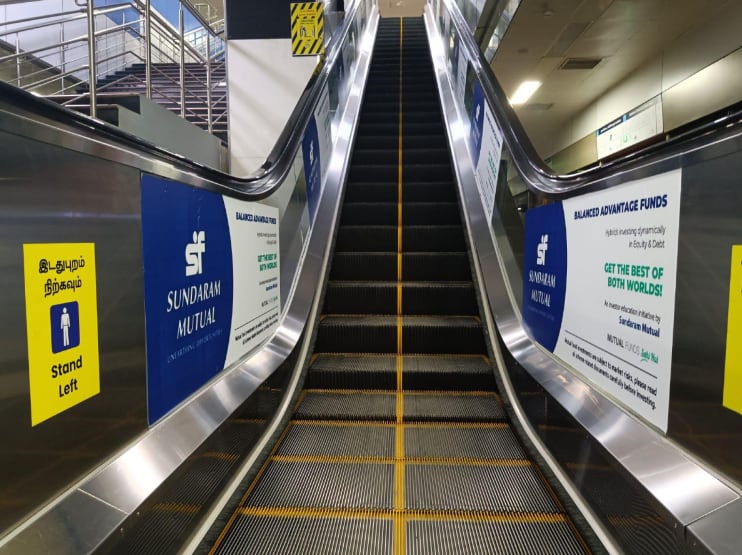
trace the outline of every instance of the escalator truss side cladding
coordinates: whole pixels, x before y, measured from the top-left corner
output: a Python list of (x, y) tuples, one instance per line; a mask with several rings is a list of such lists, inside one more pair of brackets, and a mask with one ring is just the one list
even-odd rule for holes
[(429, 50), (422, 18), (385, 18), (380, 21), (349, 173), (325, 301), (307, 377), (290, 422), (211, 548), (210, 553), (322, 554), (487, 553), (588, 554), (588, 547), (539, 470), (528, 457), (510, 425), (495, 383), (475, 294)]

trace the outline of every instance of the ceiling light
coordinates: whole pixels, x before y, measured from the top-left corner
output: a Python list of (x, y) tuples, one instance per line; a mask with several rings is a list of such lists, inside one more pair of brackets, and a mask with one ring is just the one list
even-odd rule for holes
[(510, 100), (510, 105), (521, 105), (528, 101), (530, 98), (541, 85), (541, 81), (524, 81), (517, 89)]

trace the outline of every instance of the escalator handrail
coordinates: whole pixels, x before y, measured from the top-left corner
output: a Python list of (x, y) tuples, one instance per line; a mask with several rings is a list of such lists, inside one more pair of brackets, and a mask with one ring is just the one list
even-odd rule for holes
[(310, 80), (288, 119), (265, 163), (251, 175), (244, 177), (237, 177), (196, 162), (95, 118), (68, 109), (48, 99), (36, 95), (0, 81), (0, 99), (15, 111), (21, 110), (44, 119), (53, 121), (65, 127), (83, 131), (132, 148), (172, 164), (183, 170), (193, 173), (204, 179), (203, 188), (214, 189), (217, 185), (220, 193), (244, 200), (257, 201), (269, 196), (283, 183), (293, 166), (295, 156), (301, 144), (304, 131), (320, 100), (331, 73), (340, 56), (362, 2), (358, 1), (345, 17), (340, 31), (324, 59), (317, 64), (319, 69)]
[(482, 87), (483, 94), (494, 115), (513, 160), (526, 185), (531, 191), (553, 196), (568, 196), (601, 187), (611, 178), (619, 174), (662, 159), (680, 155), (713, 142), (718, 138), (740, 131), (742, 127), (742, 103), (691, 124), (684, 126), (675, 134), (665, 134), (667, 140), (657, 142), (609, 161), (601, 162), (578, 171), (566, 174), (555, 173), (538, 154), (514, 109), (510, 104), (492, 69), (479, 48), (464, 17), (453, 0), (442, 0), (449, 12), (452, 21), (455, 26), (467, 59)]

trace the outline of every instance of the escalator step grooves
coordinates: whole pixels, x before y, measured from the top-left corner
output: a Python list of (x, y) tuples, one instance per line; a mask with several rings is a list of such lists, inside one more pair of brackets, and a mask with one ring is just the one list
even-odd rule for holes
[(480, 316), (435, 79), (422, 18), (381, 18), (361, 111), (314, 349), (301, 394), (287, 427), (210, 552), (214, 553), (383, 554), (585, 553), (586, 548), (507, 421), (505, 408), (496, 388)]
[(347, 555), (386, 555), (392, 552), (392, 520), (349, 518), (265, 516), (238, 516), (233, 527), (234, 532), (227, 537), (216, 553), (238, 553), (312, 555), (342, 554)]
[(298, 507), (356, 509), (370, 508), (389, 509), (393, 507), (394, 464), (360, 463), (330, 463), (322, 462), (310, 464), (299, 462), (274, 461), (269, 463), (262, 478), (245, 503), (245, 507), (278, 507), (293, 508)]

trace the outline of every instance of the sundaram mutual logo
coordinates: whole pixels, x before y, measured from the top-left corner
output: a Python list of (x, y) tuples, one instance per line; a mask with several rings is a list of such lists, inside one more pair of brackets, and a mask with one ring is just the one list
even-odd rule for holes
[(543, 267), (546, 263), (546, 254), (548, 249), (548, 245), (549, 235), (547, 234), (542, 235), (539, 243), (537, 246), (537, 257), (536, 264)]
[[(555, 289), (556, 285), (556, 275), (547, 271), (535, 270), (529, 270), (528, 277), (529, 282), (532, 286), (530, 297), (532, 301), (539, 304), (547, 307), (551, 307), (551, 291)], [(548, 248), (549, 235), (544, 233), (541, 237), (536, 249), (536, 262), (537, 266), (546, 266), (546, 255)]]
[[(215, 306), (202, 306), (208, 301), (221, 295), (221, 280), (208, 280), (197, 284), (193, 284), (171, 290), (167, 294), (167, 313), (183, 310), (188, 313), (178, 318), (176, 338), (181, 339), (216, 323)], [(185, 247), (185, 275), (190, 278), (204, 274), (204, 256), (206, 252), (206, 235), (204, 230), (192, 232), (192, 242), (187, 243)]]
[(191, 276), (200, 275), (203, 273), (203, 255), (206, 250), (206, 246), (205, 231), (194, 231), (192, 236), (193, 238), (193, 242), (186, 245), (185, 250), (185, 256), (186, 262), (185, 275), (189, 277)]

